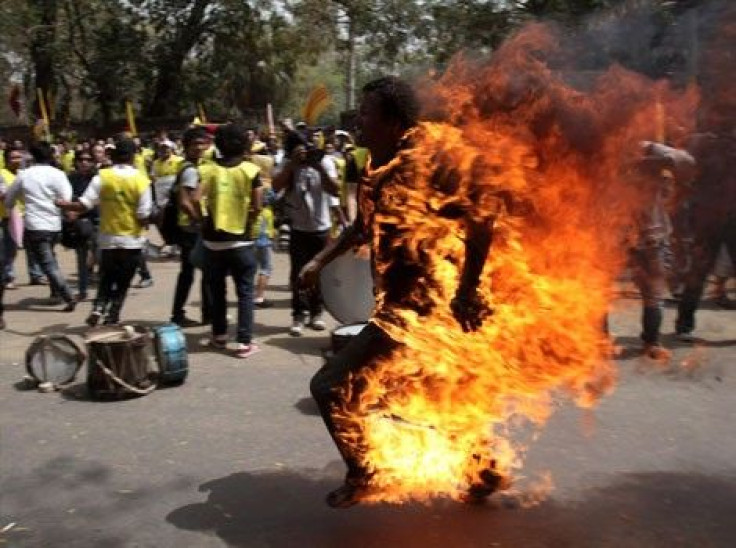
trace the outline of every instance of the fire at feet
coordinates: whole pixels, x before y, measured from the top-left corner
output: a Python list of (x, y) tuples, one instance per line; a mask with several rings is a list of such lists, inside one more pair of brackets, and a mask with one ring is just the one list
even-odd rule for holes
[[(475, 487), (510, 476), (522, 466), (525, 447), (513, 433), (518, 424), (541, 428), (551, 414), (553, 398), (565, 396), (586, 407), (613, 388), (615, 377), (610, 342), (604, 327), (616, 276), (625, 260), (627, 230), (652, 191), (635, 172), (641, 141), (656, 138), (658, 113), (665, 111), (672, 141), (692, 130), (697, 94), (692, 90), (678, 91), (617, 66), (598, 76), (585, 91), (573, 89), (546, 61), (557, 50), (558, 36), (545, 26), (531, 26), (503, 45), (484, 67), (458, 60), (442, 78), (422, 86), (425, 112), (435, 121), (421, 123), (409, 132), (409, 145), (370, 175), (370, 187), (363, 187), (364, 217), (372, 245), (378, 294), (374, 325), (389, 336), (363, 340), (364, 348), (374, 347), (368, 360), (349, 350), (336, 361), (361, 360), (360, 366), (329, 363), (313, 379), (312, 389), (344, 458), (352, 468), (344, 487), (332, 494), (334, 506), (347, 506), (357, 501), (400, 502), (446, 496), (462, 500)], [(478, 292), (493, 312), (474, 330), (462, 330), (453, 309), (467, 254), (468, 222), (493, 225), (492, 245), (479, 280)], [(327, 388), (338, 388), (339, 398), (326, 398)], [(341, 377), (335, 370), (340, 367), (351, 369)]]

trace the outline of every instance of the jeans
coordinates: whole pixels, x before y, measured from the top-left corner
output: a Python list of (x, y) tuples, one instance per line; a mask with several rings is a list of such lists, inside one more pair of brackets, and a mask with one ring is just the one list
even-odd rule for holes
[[(14, 281), (16, 277), (14, 270), (14, 263), (18, 248), (16, 242), (12, 237), (9, 228), (9, 220), (6, 218), (1, 221), (2, 229), (2, 240), (5, 250), (5, 262), (3, 268), (6, 278), (6, 282)], [(29, 253), (26, 253), (26, 261), (28, 274), (31, 282), (39, 279), (44, 275), (38, 263), (34, 261)]]
[(140, 252), (139, 263), (137, 267), (141, 280), (147, 280), (152, 278), (152, 276), (149, 269), (148, 269), (146, 256), (145, 252)]
[(305, 232), (292, 230), (289, 244), (290, 266), (290, 282), (292, 293), (292, 315), (295, 321), (304, 321), (308, 312), (312, 319), (322, 314), (322, 299), (318, 289), (307, 294), (299, 289), (298, 277), (302, 268), (321, 251), (326, 247), (329, 236), (329, 231), (319, 232)]
[(648, 344), (658, 344), (664, 308), (665, 293), (667, 289), (667, 271), (665, 261), (666, 246), (663, 244), (633, 249), (630, 253), (630, 260), (633, 272), (633, 279), (640, 292), (643, 303), (642, 316), (642, 328), (641, 339)]
[(88, 264), (92, 248), (93, 239), (91, 238), (81, 243), (75, 248), (78, 282), (78, 293), (82, 295), (86, 295), (89, 284), (89, 278), (90, 270)]
[(140, 263), (141, 249), (102, 249), (100, 256), (100, 274), (97, 293), (93, 306), (93, 311), (105, 316), (105, 323), (117, 323), (120, 319), (120, 314), (132, 280)]
[[(323, 420), (348, 469), (347, 475), (348, 479), (358, 479), (365, 475), (366, 469), (360, 458), (362, 452), (361, 434), (356, 423), (346, 418), (340, 410), (355, 410), (359, 404), (366, 384), (359, 371), (374, 367), (378, 361), (389, 357), (400, 345), (374, 324), (369, 322), (365, 328), (335, 355), (327, 359), (325, 365), (311, 378), (310, 391), (319, 408)], [(350, 399), (346, 400), (344, 394), (349, 394)]]
[(5, 235), (7, 231), (6, 225), (0, 224), (0, 318), (2, 318), (4, 311), (4, 297), (5, 285), (8, 280), (6, 273), (6, 263), (7, 257), (5, 241)]
[[(695, 314), (700, 303), (707, 278), (714, 266), (721, 245), (725, 245), (732, 258), (736, 256), (736, 214), (732, 214), (719, 223), (713, 224), (695, 232), (692, 267), (685, 277), (684, 284), (684, 290), (678, 308), (676, 323), (676, 333), (691, 333), (695, 328)], [(707, 212), (699, 211), (701, 215), (707, 216)]]
[[(195, 267), (190, 261), (190, 255), (196, 244), (199, 234), (184, 232), (182, 235), (179, 243), (181, 251), (180, 258), (180, 270), (177, 279), (172, 310), (172, 321), (177, 321), (182, 320), (185, 316), (185, 312), (184, 308), (194, 281)], [(206, 281), (203, 273), (202, 280), (200, 284), (201, 300), (201, 311), (202, 319), (206, 320), (210, 318), (211, 299), (209, 287)]]
[(227, 334), (226, 278), (229, 273), (235, 285), (238, 303), (237, 332), (237, 342), (244, 344), (251, 344), (254, 311), (253, 296), (254, 279), (257, 267), (252, 245), (223, 250), (212, 250), (205, 247), (204, 251), (206, 276), (211, 295), (212, 317), (212, 334), (214, 338), (221, 337)]
[(60, 237), (60, 232), (44, 231), (33, 231), (27, 230), (24, 235), (24, 241), (27, 252), (34, 261), (38, 263), (42, 271), (48, 279), (51, 287), (52, 295), (57, 295), (63, 298), (68, 303), (73, 301), (73, 296), (69, 287), (65, 279), (61, 273), (55, 256), (53, 252), (53, 244), (57, 242)]

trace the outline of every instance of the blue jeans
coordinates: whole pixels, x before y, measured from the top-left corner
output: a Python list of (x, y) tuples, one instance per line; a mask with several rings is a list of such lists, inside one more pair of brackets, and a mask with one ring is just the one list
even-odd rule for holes
[(5, 225), (0, 224), (0, 318), (2, 318), (4, 311), (3, 299), (4, 297), (5, 285), (7, 281), (6, 274), (6, 257), (5, 234), (7, 231)]
[(82, 243), (74, 250), (76, 255), (78, 293), (82, 295), (86, 295), (89, 284), (89, 277), (90, 271), (88, 266), (93, 240), (90, 238)]
[[(6, 218), (2, 220), (2, 244), (4, 245), (5, 257), (5, 261), (3, 267), (6, 282), (10, 282), (15, 280), (14, 263), (18, 248), (15, 241), (12, 237), (9, 228), (9, 220)], [(38, 263), (33, 260), (30, 253), (26, 253), (27, 269), (31, 282), (39, 279), (44, 275)]]
[(237, 342), (244, 344), (251, 344), (254, 311), (253, 296), (254, 279), (257, 267), (252, 246), (245, 246), (236, 248), (223, 250), (212, 250), (205, 247), (205, 268), (207, 272), (207, 280), (210, 288), (212, 312), (212, 337), (221, 337), (227, 334), (227, 313), (226, 280), (229, 273), (235, 285), (238, 303), (237, 334)]
[(53, 252), (53, 244), (57, 242), (60, 236), (60, 232), (44, 231), (33, 231), (27, 230), (24, 235), (24, 242), (27, 252), (34, 261), (38, 263), (42, 271), (47, 277), (51, 287), (52, 295), (57, 295), (61, 297), (68, 303), (73, 301), (73, 296), (69, 287), (65, 279), (61, 273), (55, 256)]

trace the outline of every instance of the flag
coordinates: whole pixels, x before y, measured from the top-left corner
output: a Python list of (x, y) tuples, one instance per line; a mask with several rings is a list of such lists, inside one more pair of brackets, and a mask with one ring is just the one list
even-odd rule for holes
[(16, 117), (20, 117), (21, 105), (21, 90), (20, 85), (16, 83), (11, 88), (8, 101), (9, 101), (9, 106), (12, 111), (16, 116)]
[(324, 85), (319, 85), (312, 90), (302, 110), (302, 116), (305, 122), (309, 125), (314, 125), (319, 117), (329, 105), (331, 101), (331, 98), (327, 89)]
[(130, 101), (126, 100), (126, 113), (127, 119), (128, 129), (132, 137), (133, 136), (137, 136), (137, 131), (134, 112), (132, 104)]

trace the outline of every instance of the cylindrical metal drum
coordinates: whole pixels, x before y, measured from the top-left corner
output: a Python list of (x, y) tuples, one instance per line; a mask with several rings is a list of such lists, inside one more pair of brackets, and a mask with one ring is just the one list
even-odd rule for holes
[(51, 383), (58, 386), (72, 382), (87, 356), (86, 348), (83, 341), (76, 336), (59, 333), (38, 336), (29, 347), (26, 353), (26, 368), (29, 375), (39, 383)]

